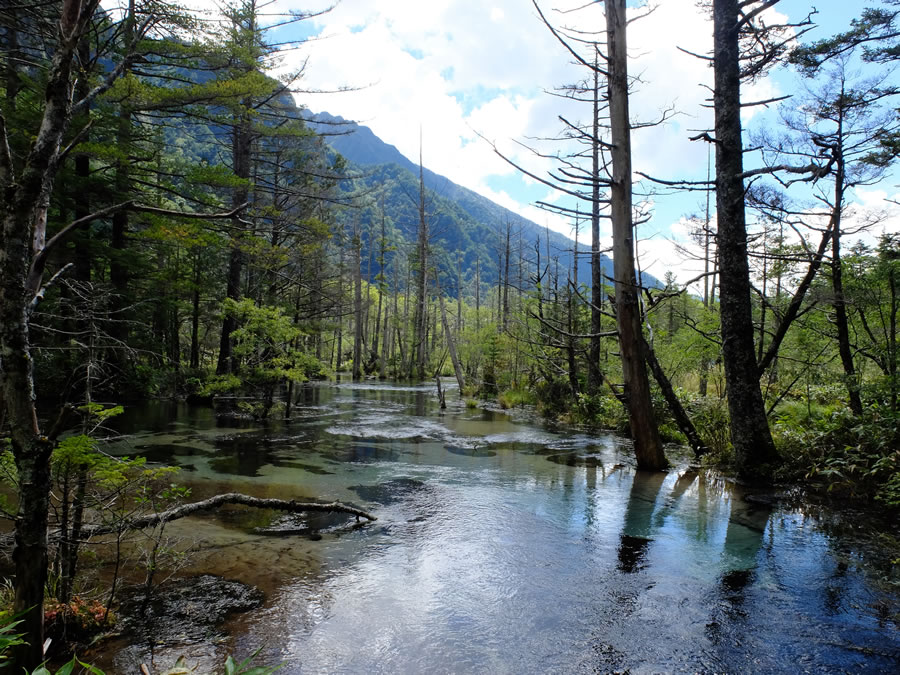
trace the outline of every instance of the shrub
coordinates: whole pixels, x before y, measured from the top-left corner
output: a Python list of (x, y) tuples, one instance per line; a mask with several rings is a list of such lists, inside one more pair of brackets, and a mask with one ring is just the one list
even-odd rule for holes
[(498, 402), (503, 409), (507, 409), (515, 407), (534, 403), (535, 398), (532, 392), (521, 389), (510, 389), (501, 393), (498, 397)]
[(781, 473), (786, 478), (806, 478), (816, 482), (827, 491), (853, 497), (872, 499), (892, 508), (900, 507), (900, 413), (873, 402), (858, 419), (846, 410), (835, 410), (824, 416), (810, 419), (807, 424), (799, 424), (791, 416), (782, 416), (777, 419), (774, 429), (775, 440), (785, 460)]

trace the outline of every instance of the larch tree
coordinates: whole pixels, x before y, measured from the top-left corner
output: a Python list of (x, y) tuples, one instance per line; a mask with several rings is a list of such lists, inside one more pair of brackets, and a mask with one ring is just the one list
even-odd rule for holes
[(627, 26), (625, 0), (606, 0), (607, 58), (613, 175), (610, 187), (617, 328), (623, 372), (624, 391), (632, 436), (639, 469), (663, 470), (667, 464), (653, 411), (648, 373), (645, 361), (641, 306), (638, 297), (638, 285), (635, 274), (631, 151), (629, 111), (626, 24)]

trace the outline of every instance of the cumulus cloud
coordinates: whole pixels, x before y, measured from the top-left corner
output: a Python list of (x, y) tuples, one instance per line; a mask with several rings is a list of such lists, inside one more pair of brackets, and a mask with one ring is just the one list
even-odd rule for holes
[[(307, 64), (296, 100), (314, 111), (327, 111), (365, 124), (408, 157), (418, 158), (421, 125), (426, 166), (538, 222), (571, 236), (572, 223), (534, 208), (534, 200), (563, 204), (567, 199), (531, 179), (524, 178), (495, 154), (487, 138), (512, 160), (543, 177), (553, 165), (515, 141), (538, 148), (543, 153), (572, 150), (543, 140), (559, 135), (562, 115), (573, 122), (590, 118), (590, 106), (546, 93), (557, 87), (588, 78), (589, 70), (576, 64), (539, 19), (531, 3), (523, 0), (389, 0), (343, 0), (327, 13), (306, 21), (304, 29), (284, 28), (271, 33), (275, 42), (303, 34), (315, 38), (299, 49), (287, 52), (282, 67), (286, 72)], [(666, 123), (637, 130), (633, 134), (634, 168), (664, 178), (706, 178), (709, 144), (689, 141), (689, 137), (712, 126), (712, 112), (708, 106), (713, 73), (708, 61), (686, 53), (708, 54), (712, 46), (711, 17), (692, 0), (664, 0), (647, 16), (629, 25), (630, 72), (635, 79), (631, 104), (632, 119), (637, 124), (667, 117)], [(657, 196), (657, 220), (643, 228), (652, 237), (644, 246), (655, 270), (676, 260), (669, 240), (684, 241), (677, 215), (692, 210), (697, 196), (661, 197)], [(573, 0), (547, 0), (540, 4), (549, 20), (559, 27), (571, 23), (580, 31), (603, 31), (602, 4)], [(266, 5), (264, 12), (315, 11), (330, 5), (329, 0), (277, 0)], [(743, 91), (747, 100), (771, 99), (781, 93), (776, 81), (765, 77)], [(187, 0), (186, 4), (216, 13), (219, 4), (214, 0)], [(766, 19), (772, 24), (786, 18), (769, 8)], [(750, 121), (758, 109), (747, 108), (743, 119)], [(343, 93), (312, 93), (343, 88), (353, 89)], [(631, 18), (644, 11), (630, 8)]]

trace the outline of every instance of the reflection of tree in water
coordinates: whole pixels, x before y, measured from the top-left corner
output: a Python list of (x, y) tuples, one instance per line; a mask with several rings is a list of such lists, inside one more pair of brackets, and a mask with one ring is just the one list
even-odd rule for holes
[(651, 472), (637, 471), (633, 479), (625, 514), (618, 552), (618, 570), (627, 573), (633, 573), (643, 569), (647, 550), (651, 541), (652, 519), (658, 495), (666, 476), (664, 472)]
[(707, 636), (715, 643), (721, 642), (724, 636), (734, 630), (733, 624), (743, 621), (748, 617), (743, 607), (747, 590), (755, 580), (758, 554), (761, 547), (772, 508), (764, 504), (752, 504), (739, 500), (736, 496), (731, 499), (731, 512), (727, 528), (722, 557), (723, 569), (715, 592), (717, 601), (712, 605), (722, 611), (715, 611), (707, 627)]
[(674, 511), (683, 495), (697, 479), (698, 475), (695, 470), (687, 470), (677, 479), (672, 490), (665, 498), (663, 505), (657, 510), (657, 502), (661, 488), (666, 478), (666, 474), (662, 472), (636, 472), (631, 488), (618, 550), (619, 570), (626, 573), (634, 573), (644, 568), (646, 553), (652, 540), (652, 532), (662, 526), (667, 516)]

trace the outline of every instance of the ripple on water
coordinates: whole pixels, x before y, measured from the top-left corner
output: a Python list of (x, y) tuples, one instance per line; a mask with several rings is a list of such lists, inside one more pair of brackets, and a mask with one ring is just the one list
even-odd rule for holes
[[(856, 568), (861, 559), (844, 555), (840, 539), (822, 531), (814, 518), (783, 504), (748, 505), (734, 485), (701, 472), (636, 473), (628, 444), (606, 434), (553, 432), (523, 418), (477, 419), (466, 409), (431, 417), (410, 414), (410, 400), (428, 397), (430, 386), (390, 389), (365, 382), (346, 389), (319, 386), (317, 406), (332, 406), (339, 417), (294, 419), (288, 431), (308, 431), (313, 444), (292, 443), (284, 429), (255, 431), (278, 442), (242, 448), (230, 441), (215, 450), (223, 456), (245, 452), (277, 465), (323, 464), (329, 475), (267, 470), (258, 480), (261, 492), (300, 478), (305, 493), (367, 504), (380, 520), (372, 525), (313, 543), (299, 536), (278, 540), (278, 556), (264, 557), (274, 540), (248, 537), (241, 564), (247, 575), (260, 575), (259, 566), (277, 570), (280, 580), (265, 610), (246, 619), (232, 634), (242, 655), (265, 643), (264, 662), (286, 664), (281, 672), (394, 672), (577, 673), (600, 672), (900, 672), (900, 640), (890, 602)], [(270, 524), (271, 517), (240, 512), (242, 531)], [(192, 520), (199, 531), (222, 517)], [(285, 520), (284, 527), (303, 529), (303, 521)], [(294, 563), (300, 551), (310, 559), (301, 566)]]
[(430, 440), (439, 440), (453, 435), (443, 424), (423, 418), (409, 417), (399, 417), (395, 414), (386, 413), (360, 414), (351, 422), (333, 425), (326, 429), (327, 433), (340, 436), (393, 440), (415, 439)]

